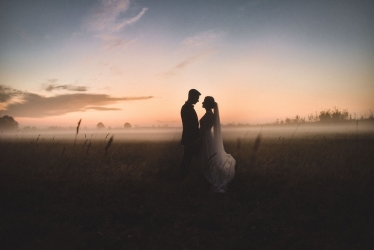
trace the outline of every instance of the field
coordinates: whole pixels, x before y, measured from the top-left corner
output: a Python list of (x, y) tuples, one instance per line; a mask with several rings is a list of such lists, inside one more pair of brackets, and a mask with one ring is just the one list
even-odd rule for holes
[[(71, 138), (50, 134), (18, 135), (1, 135), (0, 140), (0, 196), (1, 200), (0, 243), (2, 249), (326, 249), (371, 249), (374, 245), (374, 135), (372, 131), (356, 131), (354, 127), (337, 132), (323, 130), (316, 132), (306, 131), (294, 126), (286, 133), (257, 128), (228, 137), (224, 141), (226, 151), (232, 154), (237, 161), (236, 174), (226, 194), (214, 193), (200, 171), (196, 159), (186, 180), (179, 180), (179, 167), (183, 151), (174, 135), (162, 140), (134, 140), (115, 135), (113, 142), (109, 143), (111, 136), (105, 133), (87, 137), (82, 131), (74, 143), (74, 131)], [(262, 136), (255, 142), (260, 131)]]

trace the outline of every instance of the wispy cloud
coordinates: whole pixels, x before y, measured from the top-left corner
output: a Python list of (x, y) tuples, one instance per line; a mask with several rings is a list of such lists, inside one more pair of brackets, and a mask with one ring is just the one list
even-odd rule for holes
[(170, 69), (163, 74), (167, 78), (178, 74), (191, 65), (217, 52), (215, 48), (215, 44), (218, 39), (223, 36), (223, 32), (206, 31), (205, 32), (201, 32), (193, 36), (187, 38), (182, 41), (183, 50), (186, 50), (195, 54), (195, 55), (186, 58)]
[(98, 111), (103, 111), (118, 110), (122, 110), (118, 108), (99, 107), (100, 106), (90, 106), (92, 107), (87, 107), (87, 109), (97, 110)]
[(117, 26), (118, 20), (121, 14), (127, 11), (130, 5), (130, 0), (120, 0), (116, 1), (108, 0), (102, 0), (99, 5), (94, 8), (90, 16), (87, 18), (86, 23), (87, 28), (94, 31), (101, 30), (99, 31), (106, 30), (115, 31), (115, 27)]
[(113, 66), (112, 66), (109, 68), (110, 70), (113, 74), (122, 75), (123, 73), (123, 72), (120, 68)]
[(212, 47), (217, 40), (223, 36), (223, 32), (206, 31), (197, 34), (193, 36), (187, 38), (182, 41), (182, 44), (186, 46), (198, 49), (203, 49), (208, 47)]
[(0, 103), (5, 103), (10, 100), (14, 97), (19, 96), (23, 94), (23, 92), (6, 86), (0, 85)]
[(175, 75), (179, 73), (189, 66), (190, 65), (199, 61), (206, 57), (211, 55), (216, 52), (214, 49), (212, 49), (202, 53), (189, 57), (185, 59), (176, 65), (166, 72), (163, 74), (167, 77), (170, 77)]
[(134, 40), (129, 41), (123, 38), (118, 34), (127, 26), (135, 23), (141, 19), (148, 9), (143, 7), (135, 16), (129, 16), (131, 15), (126, 13), (133, 12), (129, 10), (130, 6), (130, 0), (102, 0), (98, 6), (96, 6), (86, 20), (85, 27), (90, 31), (96, 33), (96, 36), (102, 39), (104, 44), (104, 48), (109, 50), (113, 50), (130, 43)]
[[(2, 106), (0, 106), (3, 112), (15, 117), (33, 117), (37, 118), (62, 115), (72, 112), (83, 112), (89, 110), (107, 111), (110, 110), (120, 110), (119, 108), (111, 107), (106, 107), (106, 106), (126, 101), (145, 100), (153, 98), (152, 96), (124, 97), (114, 97), (103, 94), (82, 94), (84, 93), (58, 95), (51, 97), (47, 97), (32, 93), (23, 92), (9, 88), (0, 85), (0, 94)], [(15, 102), (11, 100), (16, 95), (20, 100)]]
[(83, 86), (66, 85), (55, 85), (51, 84), (47, 86), (46, 86), (45, 90), (49, 92), (53, 91), (51, 90), (62, 89), (71, 91), (75, 91), (82, 92), (87, 91), (87, 87)]
[(130, 40), (122, 38), (122, 37), (110, 34), (103, 34), (98, 36), (103, 42), (103, 48), (109, 51), (112, 51), (117, 49), (131, 44), (135, 42), (137, 40)]
[(126, 26), (134, 23), (138, 21), (145, 13), (148, 9), (147, 8), (143, 8), (139, 14), (132, 18), (125, 20), (124, 19), (121, 23), (120, 21), (116, 26), (114, 26), (115, 31), (119, 31), (120, 30)]
[(61, 85), (57, 84), (58, 79), (51, 79), (47, 80), (47, 83), (43, 84), (43, 89), (49, 92), (53, 91), (54, 90), (62, 90), (75, 91), (82, 92), (87, 91), (87, 87), (85, 86), (77, 86), (69, 84), (65, 84)]

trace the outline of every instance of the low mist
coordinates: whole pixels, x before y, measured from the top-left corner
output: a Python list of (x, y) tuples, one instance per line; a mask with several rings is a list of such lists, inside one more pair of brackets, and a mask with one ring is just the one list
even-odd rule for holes
[[(75, 140), (80, 141), (89, 140), (104, 140), (112, 136), (117, 141), (179, 141), (182, 133), (182, 128), (143, 128), (121, 129), (81, 129), (77, 135), (75, 130), (52, 130), (44, 129), (8, 131), (1, 131), (0, 140), (15, 140), (19, 141), (28, 140), (48, 141), (55, 140)], [(372, 123), (361, 124), (351, 123), (342, 125), (330, 124), (326, 125), (316, 124), (303, 124), (281, 125), (245, 126), (222, 126), (223, 140), (249, 139), (254, 138), (260, 133), (264, 139), (310, 138), (327, 137), (342, 137), (370, 134), (374, 133), (374, 127)]]

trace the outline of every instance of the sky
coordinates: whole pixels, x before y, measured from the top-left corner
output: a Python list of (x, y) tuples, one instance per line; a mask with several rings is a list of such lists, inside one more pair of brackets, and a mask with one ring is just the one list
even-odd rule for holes
[(11, 115), (21, 126), (76, 126), (77, 121), (82, 118), (82, 126), (95, 127), (98, 122), (103, 122), (105, 126), (122, 127), (125, 122), (140, 126), (181, 126), (180, 109), (186, 100), (189, 89), (195, 88), (201, 92), (200, 102), (195, 105), (198, 116), (202, 117), (206, 111), (200, 106), (205, 96), (213, 96), (219, 105), (221, 123), (265, 123), (298, 115), (305, 118), (309, 114), (332, 108), (346, 109), (352, 114), (365, 115), (374, 109), (374, 2), (370, 0), (341, 1), (273, 0), (254, 1), (188, 0), (15, 0), (0, 2), (0, 116)]

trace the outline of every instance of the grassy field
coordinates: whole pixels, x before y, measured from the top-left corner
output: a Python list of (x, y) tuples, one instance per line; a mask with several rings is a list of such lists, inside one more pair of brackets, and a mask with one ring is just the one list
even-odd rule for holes
[(10, 140), (0, 137), (0, 196), (1, 200), (0, 241), (1, 249), (230, 249), (372, 249), (374, 242), (374, 133), (364, 133), (357, 135), (353, 133), (268, 137), (264, 132), (259, 147), (255, 148), (255, 137), (225, 140), (225, 149), (237, 159), (236, 174), (227, 194), (213, 193), (194, 160), (189, 177), (182, 181), (178, 178), (182, 149), (176, 140), (135, 142), (115, 140), (105, 152), (109, 139), (78, 140), (74, 146), (74, 140), (36, 139)]

